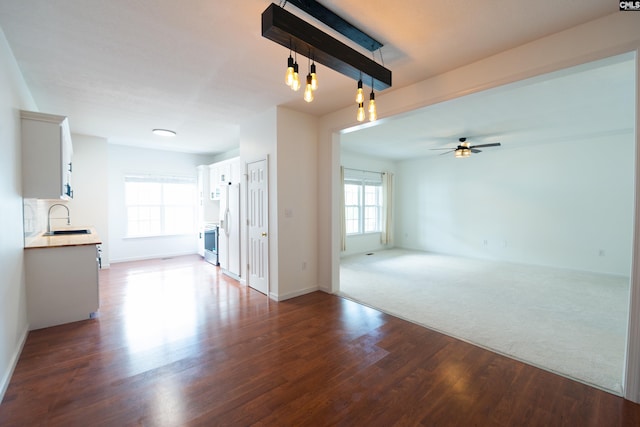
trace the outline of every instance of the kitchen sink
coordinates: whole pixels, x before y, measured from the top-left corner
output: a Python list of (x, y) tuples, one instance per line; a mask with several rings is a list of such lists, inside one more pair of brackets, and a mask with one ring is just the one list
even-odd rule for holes
[(91, 234), (91, 230), (87, 229), (74, 229), (70, 230), (64, 229), (66, 230), (55, 230), (48, 232), (44, 233), (44, 236), (67, 235), (88, 234)]

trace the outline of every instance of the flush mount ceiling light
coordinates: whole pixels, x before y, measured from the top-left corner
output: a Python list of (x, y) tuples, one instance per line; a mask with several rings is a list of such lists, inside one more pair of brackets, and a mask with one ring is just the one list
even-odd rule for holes
[[(277, 5), (273, 2), (262, 14), (262, 36), (267, 38), (289, 49), (293, 49), (295, 53), (308, 52), (313, 58), (314, 63), (317, 62), (356, 80), (364, 79), (372, 81), (372, 88), (381, 91), (391, 86), (391, 71), (364, 55)], [(372, 52), (381, 48), (382, 44), (375, 40), (317, 2), (313, 0), (294, 0), (289, 2)], [(312, 77), (315, 77), (315, 63), (312, 68)]]
[(176, 136), (176, 132), (171, 130), (165, 129), (155, 128), (157, 129), (153, 129), (152, 132), (153, 133), (156, 135), (157, 135), (165, 137), (172, 137)]

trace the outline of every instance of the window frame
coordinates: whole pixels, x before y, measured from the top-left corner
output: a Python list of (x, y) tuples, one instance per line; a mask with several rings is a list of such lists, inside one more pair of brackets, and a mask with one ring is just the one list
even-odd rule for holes
[[(382, 216), (384, 205), (383, 196), (382, 173), (351, 170), (348, 170), (352, 173), (345, 172), (344, 184), (344, 204), (345, 230), (346, 236), (353, 236), (380, 233), (383, 231)], [(367, 215), (367, 210), (373, 208), (376, 210), (375, 219), (376, 223), (375, 230), (367, 229), (366, 222), (372, 218)], [(348, 204), (347, 201), (351, 193), (346, 186), (358, 186), (357, 197), (358, 201), (357, 205), (352, 203)], [(357, 208), (357, 231), (350, 231), (349, 221), (353, 222), (353, 219), (348, 210)], [(367, 188), (376, 188), (376, 203), (372, 204), (367, 204)], [(361, 176), (357, 176), (359, 171)]]
[[(177, 236), (185, 236), (196, 233), (197, 211), (197, 181), (195, 177), (188, 176), (127, 174), (124, 178), (125, 239), (130, 239)], [(159, 186), (159, 199), (141, 202), (140, 194), (133, 196), (136, 200), (132, 202), (128, 187), (129, 183), (138, 183), (155, 185)], [(170, 194), (169, 185), (185, 185), (191, 195), (181, 201), (177, 199), (167, 199)], [(133, 218), (130, 209), (147, 210), (157, 210), (156, 215), (146, 214), (147, 218), (139, 219), (139, 217)], [(177, 227), (171, 225), (168, 221), (173, 215), (172, 210), (177, 211), (182, 209), (188, 212), (183, 215), (177, 215), (180, 219), (174, 224), (185, 224)], [(146, 233), (143, 226), (139, 226), (132, 229), (131, 225), (134, 221), (140, 224), (147, 223), (160, 222), (154, 226), (147, 227)]]

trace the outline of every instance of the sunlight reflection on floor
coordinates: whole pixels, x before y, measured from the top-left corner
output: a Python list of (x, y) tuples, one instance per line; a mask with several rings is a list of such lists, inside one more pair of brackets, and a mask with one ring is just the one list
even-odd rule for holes
[[(127, 348), (134, 371), (141, 372), (167, 363), (162, 354), (180, 355), (182, 352), (176, 352), (175, 346), (187, 347), (191, 344), (197, 331), (197, 315), (195, 282), (192, 269), (187, 268), (140, 275), (132, 275), (128, 280), (123, 310), (124, 325), (127, 342)], [(157, 364), (152, 361), (157, 358)]]

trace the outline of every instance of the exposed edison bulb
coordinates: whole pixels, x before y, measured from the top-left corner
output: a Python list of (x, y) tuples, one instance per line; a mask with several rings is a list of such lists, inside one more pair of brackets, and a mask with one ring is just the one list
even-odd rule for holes
[(358, 107), (357, 114), (357, 121), (360, 122), (364, 121), (365, 117), (365, 112), (363, 103), (361, 102)]
[(300, 83), (298, 71), (298, 65), (296, 61), (294, 64), (293, 80), (291, 86), (292, 90), (297, 91), (300, 89)]
[(368, 112), (369, 110), (369, 121), (373, 121), (377, 120), (377, 110), (375, 100), (375, 96), (373, 90), (372, 91), (370, 95), (369, 107)]
[(356, 96), (355, 101), (356, 99), (356, 103), (361, 104), (364, 102), (363, 85), (361, 78), (358, 82), (358, 84)]
[(312, 75), (308, 74), (306, 78), (306, 84), (304, 94), (304, 100), (307, 102), (312, 102), (314, 98), (313, 90), (312, 85)]
[(312, 80), (311, 83), (311, 87), (313, 91), (317, 90), (318, 86), (318, 82), (317, 78), (316, 69), (315, 63), (312, 63), (311, 66), (310, 72)]
[(288, 64), (285, 76), (285, 82), (287, 86), (291, 86), (293, 82), (294, 66), (294, 61), (291, 55), (290, 55), (288, 59)]

